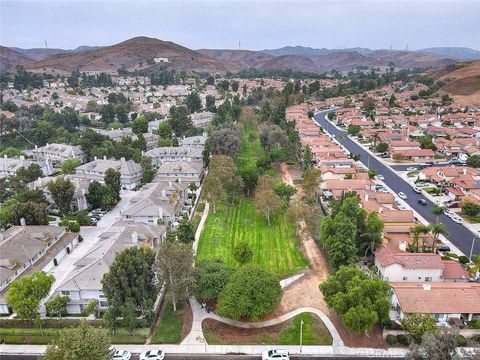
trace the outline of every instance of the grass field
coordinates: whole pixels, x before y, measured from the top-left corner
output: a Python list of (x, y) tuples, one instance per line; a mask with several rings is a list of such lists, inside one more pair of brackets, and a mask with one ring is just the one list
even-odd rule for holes
[(268, 226), (264, 218), (256, 212), (252, 199), (248, 198), (241, 198), (236, 206), (222, 204), (217, 205), (217, 211), (216, 215), (211, 208), (200, 238), (197, 259), (216, 258), (222, 259), (228, 264), (234, 266), (238, 265), (233, 256), (234, 246), (240, 242), (248, 242), (254, 253), (252, 262), (258, 264), (264, 269), (280, 276), (291, 275), (309, 265), (298, 247), (298, 243), (295, 236), (295, 226), (286, 219), (286, 215), (280, 216), (272, 221), (272, 225)]
[(253, 126), (242, 126), (242, 147), (237, 157), (236, 164), (239, 171), (250, 168), (256, 168), (256, 162), (260, 157), (264, 155), (264, 151), (261, 145), (260, 139), (256, 130)]
[(210, 319), (205, 320), (202, 325), (204, 335), (208, 344), (222, 345), (233, 344), (266, 345), (299, 345), (300, 337), (300, 321), (303, 320), (302, 341), (303, 345), (331, 345), (333, 341), (331, 335), (321, 319), (315, 315), (308, 313), (303, 313), (279, 325), (257, 329), (244, 329), (226, 325)]
[(182, 339), (181, 336), (184, 318), (184, 311), (186, 311), (181, 304), (177, 304), (177, 312), (173, 312), (173, 305), (170, 303), (164, 303), (164, 307), (163, 307), (157, 327), (152, 337), (151, 342), (153, 344), (176, 344), (180, 343)]

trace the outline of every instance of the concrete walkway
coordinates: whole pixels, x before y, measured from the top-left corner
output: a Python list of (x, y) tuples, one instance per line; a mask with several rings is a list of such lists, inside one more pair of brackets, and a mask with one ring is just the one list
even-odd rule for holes
[(203, 319), (212, 319), (230, 325), (246, 329), (256, 329), (276, 325), (284, 322), (302, 313), (306, 312), (315, 314), (322, 320), (332, 336), (333, 342), (333, 346), (343, 346), (343, 342), (335, 327), (328, 317), (321, 311), (317, 309), (309, 307), (302, 307), (294, 310), (274, 319), (256, 322), (246, 322), (223, 318), (213, 313), (209, 313), (204, 309), (200, 308), (202, 307), (194, 297), (190, 298), (190, 303), (193, 315), (192, 330), (182, 342), (181, 345), (205, 345), (206, 341), (203, 335), (202, 325)]
[(205, 201), (205, 207), (199, 224), (196, 231), (194, 239), (193, 247), (194, 256), (196, 255), (198, 247), (200, 236), (203, 230), (203, 228), (209, 212), (209, 203)]

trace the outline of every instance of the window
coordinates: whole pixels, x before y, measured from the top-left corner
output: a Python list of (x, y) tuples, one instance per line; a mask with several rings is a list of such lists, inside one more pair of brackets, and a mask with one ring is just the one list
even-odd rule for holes
[(427, 282), (431, 282), (432, 281), (432, 277), (425, 277), (425, 281)]
[(403, 281), (407, 281), (408, 277), (403, 277)]
[(70, 296), (70, 291), (61, 291), (61, 295), (64, 296)]

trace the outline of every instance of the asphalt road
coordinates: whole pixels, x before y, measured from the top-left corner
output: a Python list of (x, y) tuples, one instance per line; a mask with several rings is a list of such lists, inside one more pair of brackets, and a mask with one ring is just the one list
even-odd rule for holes
[[(347, 136), (347, 132), (337, 128), (325, 119), (325, 115), (335, 110), (329, 110), (318, 113), (315, 117), (315, 121), (325, 129), (329, 133), (335, 136), (342, 145), (352, 153), (356, 154), (360, 154), (360, 161), (370, 168), (374, 168), (378, 174), (382, 174), (385, 178), (384, 182), (395, 192), (404, 192), (408, 198), (406, 201), (409, 205), (429, 222), (432, 223), (436, 221), (436, 216), (431, 213), (434, 204), (423, 196), (414, 192), (412, 187), (397, 174), (366, 151)], [(473, 239), (476, 235), (462, 225), (454, 222), (445, 215), (441, 215), (438, 220), (445, 224), (449, 234), (447, 237), (454, 245), (466, 255), (469, 256)], [(480, 239), (476, 238), (473, 254), (480, 254)], [(428, 201), (426, 206), (420, 205), (417, 201), (420, 197)]]
[[(260, 360), (262, 356), (234, 355), (167, 355), (165, 356), (165, 360), (212, 360)], [(369, 360), (373, 359), (372, 357), (344, 357), (340, 356), (330, 357), (325, 357), (311, 356), (306, 355), (302, 356), (291, 356), (290, 359), (293, 360), (307, 359), (312, 360)], [(2, 360), (36, 360), (40, 358), (38, 356), (32, 355), (1, 355), (0, 358)], [(375, 357), (374, 359), (381, 360), (386, 360), (392, 358), (379, 357)], [(138, 354), (133, 354), (131, 360), (138, 360)], [(397, 357), (394, 359), (402, 359)]]

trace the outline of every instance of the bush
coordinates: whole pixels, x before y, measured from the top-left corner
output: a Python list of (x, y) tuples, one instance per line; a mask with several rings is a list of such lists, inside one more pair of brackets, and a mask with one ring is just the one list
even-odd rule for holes
[(479, 343), (480, 343), (480, 334), (479, 334), (472, 336), (472, 337), (471, 339), (476, 342)]
[(401, 334), (396, 336), (397, 343), (405, 346), (409, 346), (411, 342), (410, 336)]
[(467, 256), (463, 256), (463, 255), (459, 257), (458, 256), (458, 260), (461, 264), (465, 264), (464, 265), (469, 263), (470, 261), (468, 257)]
[(459, 347), (463, 347), (467, 346), (467, 340), (464, 336), (460, 335), (457, 335), (456, 338), (457, 346)]
[(386, 340), (389, 345), (396, 345), (397, 343), (397, 339), (395, 335), (387, 335)]
[(197, 206), (197, 211), (199, 212), (203, 212), (205, 208), (205, 203), (199, 203)]
[[(42, 319), (41, 322), (42, 328), (58, 328), (79, 327), (82, 321), (81, 319), (69, 319), (65, 318), (63, 319)], [(0, 328), (19, 328), (23, 329), (38, 328), (34, 321), (29, 320), (11, 319), (5, 318), (7, 319), (0, 319)], [(86, 320), (90, 326), (99, 327), (103, 327), (103, 320)]]

